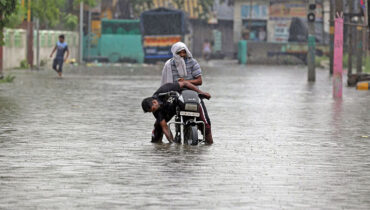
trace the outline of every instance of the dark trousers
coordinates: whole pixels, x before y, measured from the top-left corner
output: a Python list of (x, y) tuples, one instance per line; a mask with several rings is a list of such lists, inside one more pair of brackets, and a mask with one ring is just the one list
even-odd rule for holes
[(53, 63), (52, 67), (55, 71), (60, 72), (62, 72), (62, 69), (64, 60), (59, 58), (55, 58), (53, 61)]
[(201, 99), (201, 105), (204, 111), (204, 115), (206, 120), (207, 120), (209, 125), (211, 125), (211, 121), (209, 117), (208, 112), (204, 103), (203, 99)]
[(205, 101), (201, 100), (200, 108), (199, 113), (200, 111), (200, 120), (202, 120), (205, 124), (205, 133), (204, 135), (202, 128), (201, 130), (204, 136), (205, 134), (206, 136), (211, 133), (211, 122), (209, 117), (208, 114), (207, 110), (204, 104), (204, 102)]
[[(199, 106), (200, 120), (203, 121), (205, 124), (205, 135), (211, 133), (211, 122), (209, 118), (207, 110), (204, 104), (203, 100), (201, 100), (200, 108)], [(157, 120), (154, 125), (154, 129), (152, 132), (152, 142), (161, 142), (163, 138), (163, 131), (161, 126), (159, 122)], [(200, 130), (203, 132), (203, 129)], [(171, 119), (173, 117), (172, 115)]]

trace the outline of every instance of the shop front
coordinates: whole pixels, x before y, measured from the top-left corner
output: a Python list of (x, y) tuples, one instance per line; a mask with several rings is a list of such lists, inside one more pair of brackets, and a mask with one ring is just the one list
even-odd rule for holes
[[(238, 35), (234, 34), (234, 39), (237, 38), (234, 42), (244, 39), (251, 41), (262, 42), (280, 43), (297, 42), (306, 42), (308, 38), (302, 38), (307, 36), (307, 14), (306, 10), (307, 2), (304, 0), (266, 0), (264, 1), (248, 0), (236, 1), (235, 8), (234, 22), (239, 24), (240, 29), (236, 29), (234, 24), (234, 33), (241, 33)], [(322, 1), (317, 1), (316, 17), (316, 21), (315, 25), (317, 34), (317, 40), (321, 42), (323, 34), (323, 22)], [(239, 18), (242, 20), (235, 20), (235, 18)]]
[[(280, 62), (286, 63), (291, 62), (295, 63), (306, 62), (308, 29), (307, 16), (307, 1), (303, 0), (242, 0), (236, 0), (234, 14), (234, 46), (241, 40), (247, 40), (248, 50), (248, 62), (253, 62), (257, 59), (256, 63), (269, 61), (273, 63)], [(327, 52), (326, 48), (320, 48), (325, 41), (325, 34), (323, 24), (323, 7), (322, 0), (316, 0), (316, 9), (315, 32), (317, 45), (323, 55)], [(287, 58), (288, 62), (283, 61)]]

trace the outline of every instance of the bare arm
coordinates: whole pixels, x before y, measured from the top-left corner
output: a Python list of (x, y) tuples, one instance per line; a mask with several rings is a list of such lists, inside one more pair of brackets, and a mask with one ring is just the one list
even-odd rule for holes
[(178, 82), (180, 86), (181, 89), (186, 88), (190, 89), (191, 90), (195, 91), (200, 94), (205, 96), (208, 99), (212, 98), (210, 97), (212, 96), (208, 93), (202, 91), (198, 89), (198, 88), (188, 81), (181, 81), (179, 82)]
[(162, 130), (166, 137), (169, 142), (172, 143), (173, 141), (173, 136), (171, 131), (168, 126), (166, 121), (164, 120), (163, 119), (160, 123), (160, 124), (162, 128)]
[(51, 54), (50, 55), (50, 59), (52, 57), (57, 48), (56, 46), (55, 46)]
[(196, 78), (192, 80), (186, 80), (188, 81), (194, 85), (198, 86), (202, 85), (202, 76), (201, 75)]
[(67, 52), (66, 56), (64, 60), (65, 61), (68, 59), (69, 55), (69, 50), (65, 51)]

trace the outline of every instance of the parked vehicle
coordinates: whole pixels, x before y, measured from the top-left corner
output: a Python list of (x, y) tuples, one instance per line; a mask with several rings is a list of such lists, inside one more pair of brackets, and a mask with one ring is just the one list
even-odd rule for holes
[(143, 63), (144, 59), (144, 55), (141, 40), (142, 38), (140, 30), (140, 20), (134, 20), (116, 19), (112, 20), (106, 19), (101, 20), (101, 34), (100, 38), (99, 35), (91, 32), (85, 39), (84, 50), (84, 54), (85, 60), (90, 61), (97, 60), (103, 62), (109, 62), (113, 63), (118, 62), (124, 62)]
[(185, 16), (183, 12), (179, 10), (172, 10), (164, 8), (157, 8), (159, 9), (150, 10), (142, 13), (140, 19), (141, 28), (141, 32), (143, 36), (142, 41), (144, 52), (144, 62), (151, 63), (158, 61), (163, 61), (167, 60), (172, 57), (171, 47), (175, 42), (183, 41), (186, 29), (185, 24)]

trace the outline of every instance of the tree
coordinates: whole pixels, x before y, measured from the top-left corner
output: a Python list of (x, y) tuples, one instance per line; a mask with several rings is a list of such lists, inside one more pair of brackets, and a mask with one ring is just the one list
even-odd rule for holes
[(64, 18), (64, 25), (70, 30), (75, 30), (78, 24), (78, 18), (77, 16), (70, 13), (68, 13)]
[(76, 1), (73, 1), (73, 6), (76, 8), (78, 8), (81, 2), (85, 3), (84, 4), (89, 6), (92, 7), (96, 6), (100, 0), (80, 0)]
[(9, 20), (7, 24), (6, 25), (7, 28), (15, 28), (19, 26), (23, 21), (27, 12), (26, 9), (19, 4), (17, 4), (16, 9), (9, 17)]
[(153, 1), (151, 0), (130, 0), (131, 7), (135, 16), (139, 16), (142, 11), (143, 13), (143, 10), (147, 9), (151, 9), (153, 5)]
[(205, 20), (209, 18), (209, 15), (212, 10), (213, 4), (214, 4), (214, 0), (201, 0), (200, 2), (200, 6), (201, 5), (203, 10), (200, 14), (200, 18)]
[(32, 14), (33, 16), (38, 18), (40, 22), (40, 24), (45, 25), (52, 27), (58, 24), (60, 20), (61, 11), (58, 9), (64, 6), (65, 2), (65, 0), (32, 0), (31, 5)]
[(3, 30), (10, 20), (10, 18), (14, 12), (16, 12), (17, 7), (18, 3), (18, 0), (0, 0), (0, 45), (3, 45), (4, 43), (3, 37), (4, 38)]
[(82, 2), (81, 1), (85, 4), (91, 7), (93, 7), (97, 5), (97, 3), (101, 0), (81, 0), (78, 2)]
[[(66, 4), (66, 0), (32, 0), (32, 13), (35, 17), (39, 18), (41, 24), (53, 27), (57, 25), (60, 22), (61, 18), (65, 21), (66, 25), (69, 29), (75, 29), (78, 20), (76, 16), (72, 14), (68, 13), (66, 14), (61, 12), (59, 8), (63, 8)], [(85, 4), (89, 6), (93, 6), (97, 5), (98, 0), (81, 0), (77, 1), (73, 1), (73, 3), (75, 7), (79, 7), (79, 3), (82, 1)]]
[(83, 2), (85, 6), (86, 5), (90, 7), (95, 7), (98, 3), (101, 0), (81, 0), (75, 1), (71, 0), (67, 0), (65, 9), (61, 13), (64, 27), (70, 30), (75, 30), (78, 24), (78, 22), (79, 18), (78, 18), (80, 3)]

